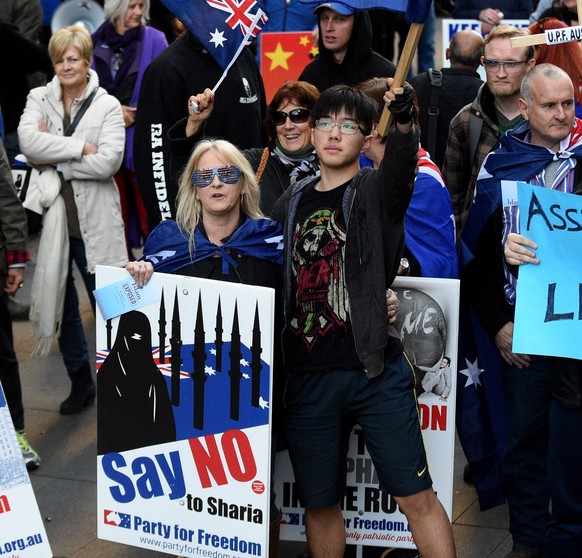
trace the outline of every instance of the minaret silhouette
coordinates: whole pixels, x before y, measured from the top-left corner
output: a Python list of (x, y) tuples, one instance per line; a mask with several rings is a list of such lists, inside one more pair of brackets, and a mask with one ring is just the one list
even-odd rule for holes
[(219, 296), (216, 317), (216, 324), (215, 331), (216, 335), (215, 342), (216, 358), (215, 365), (217, 373), (222, 371), (222, 352), (223, 342), (222, 335), (223, 331), (222, 324), (222, 319), (221, 302)]
[(181, 353), (182, 342), (181, 335), (181, 326), (178, 299), (178, 288), (176, 287), (172, 320), (172, 334), (170, 339), (171, 353), (170, 361), (171, 367), (171, 402), (173, 406), (180, 406), (180, 371), (182, 362)]
[(240, 369), (240, 361), (242, 357), (241, 351), (240, 332), (238, 317), (238, 307), (235, 301), (235, 305), (231, 335), (231, 351), (229, 352), (230, 360), (230, 368), (229, 372), (230, 382), (230, 419), (239, 421), (240, 399), (240, 383), (242, 375)]
[(262, 347), (261, 346), (261, 336), (259, 316), (258, 300), (256, 304), (255, 312), (252, 336), (251, 355), (252, 387), (251, 404), (255, 407), (259, 407), (260, 391), (260, 376), (262, 367), (261, 360)]
[(194, 336), (194, 349), (192, 353), (194, 363), (192, 375), (194, 396), (193, 397), (193, 427), (202, 431), (204, 424), (205, 383), (207, 379), (205, 368), (207, 354), (205, 350), (205, 335), (203, 318), (202, 297), (200, 291), (199, 295)]
[(158, 331), (159, 343), (159, 363), (164, 365), (165, 361), (165, 350), (166, 328), (166, 311), (165, 307), (164, 292), (162, 288), (161, 300), (159, 310), (159, 317), (158, 321), (159, 327)]
[(112, 346), (112, 319), (108, 319), (107, 321), (106, 319), (106, 342), (107, 350), (110, 351)]

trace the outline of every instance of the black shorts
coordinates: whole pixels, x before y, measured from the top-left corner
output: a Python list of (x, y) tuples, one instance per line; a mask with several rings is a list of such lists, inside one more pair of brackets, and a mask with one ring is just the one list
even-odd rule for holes
[(287, 434), (290, 456), (294, 471), (300, 503), (307, 508), (322, 508), (337, 504), (344, 496), (346, 484), (347, 456), (350, 434), (355, 423), (361, 427), (366, 445), (377, 472), (381, 489), (396, 497), (416, 494), (432, 486), (421, 431), (417, 403), (414, 391), (414, 373), (406, 357), (402, 356), (385, 362), (384, 371), (377, 377), (368, 380), (363, 368), (347, 371), (295, 374), (289, 375), (285, 396), (287, 411)]

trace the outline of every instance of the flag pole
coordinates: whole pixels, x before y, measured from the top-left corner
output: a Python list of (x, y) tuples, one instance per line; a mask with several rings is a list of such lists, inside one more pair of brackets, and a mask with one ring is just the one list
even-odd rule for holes
[[(418, 43), (424, 27), (424, 23), (411, 23), (404, 47), (397, 66), (393, 82), (390, 88), (391, 91), (398, 87), (401, 87), (405, 80), (411, 65), (412, 61), (417, 49)], [(385, 104), (377, 129), (378, 133), (385, 138), (387, 134), (391, 119), (391, 113)]]
[[(239, 56), (245, 46), (252, 36), (255, 29), (258, 25), (258, 23), (263, 14), (262, 14), (261, 10), (258, 10), (242, 41), (234, 55), (220, 77), (218, 81), (214, 86), (211, 91), (214, 94), (227, 76), (228, 72)], [(192, 107), (195, 113), (200, 113), (197, 101), (192, 101)]]
[(258, 24), (259, 21), (263, 14), (262, 14), (260, 8), (255, 15), (253, 20), (246, 33), (242, 41), (230, 62), (228, 64), (219, 80), (213, 88), (211, 93), (215, 93), (218, 88), (226, 77), (228, 72), (244, 48), (253, 35), (253, 33)]
[[(510, 39), (511, 44), (512, 48), (538, 45), (547, 43), (546, 38), (546, 34), (542, 33), (529, 36), (518, 37), (514, 37)], [(582, 14), (582, 0), (576, 0), (576, 2), (578, 17)], [(570, 26), (574, 28), (582, 30), (582, 26), (578, 25), (579, 26)], [(576, 38), (572, 38), (569, 42), (573, 42), (579, 40)]]

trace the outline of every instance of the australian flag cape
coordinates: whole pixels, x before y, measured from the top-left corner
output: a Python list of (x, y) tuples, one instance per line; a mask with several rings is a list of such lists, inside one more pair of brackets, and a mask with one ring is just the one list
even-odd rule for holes
[(228, 252), (232, 251), (242, 255), (270, 261), (282, 266), (283, 260), (282, 228), (281, 223), (267, 219), (253, 219), (247, 218), (236, 230), (224, 245), (219, 246), (212, 243), (206, 238), (199, 228), (195, 229), (194, 252), (190, 254), (188, 233), (181, 229), (175, 220), (164, 220), (152, 230), (145, 243), (143, 259), (151, 262), (157, 272), (173, 273), (191, 264), (213, 256), (218, 255), (222, 258), (222, 271), (227, 275), (229, 266), (238, 267), (236, 261)]
[[(504, 400), (501, 381), (500, 356), (498, 349), (483, 329), (461, 288), (457, 406), (457, 430), (464, 452), (469, 463), (482, 511), (504, 503), (505, 499), (503, 486), (502, 461), (507, 442), (507, 426)], [(577, 119), (566, 147), (557, 153), (546, 148), (526, 143), (530, 129), (528, 122), (524, 122), (501, 138), (499, 148), (489, 154), (485, 160), (478, 178), (475, 198), (461, 240), (460, 266), (462, 270), (473, 258), (476, 244), (485, 223), (501, 203), (501, 180), (529, 181), (543, 170), (553, 160), (573, 157), (582, 158), (582, 122)]]

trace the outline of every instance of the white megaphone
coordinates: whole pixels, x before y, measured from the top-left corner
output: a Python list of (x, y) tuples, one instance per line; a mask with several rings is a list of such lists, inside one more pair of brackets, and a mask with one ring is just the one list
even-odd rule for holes
[(51, 20), (51, 29), (52, 33), (71, 25), (79, 25), (85, 28), (91, 35), (105, 21), (103, 9), (95, 0), (64, 0), (55, 11)]

